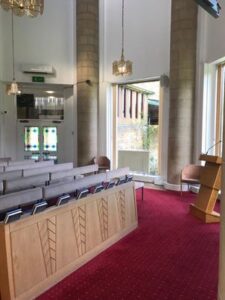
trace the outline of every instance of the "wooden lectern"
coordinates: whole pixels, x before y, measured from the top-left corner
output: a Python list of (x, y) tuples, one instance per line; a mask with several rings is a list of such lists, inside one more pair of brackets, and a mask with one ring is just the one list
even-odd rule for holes
[(222, 158), (221, 157), (204, 154), (201, 154), (199, 160), (205, 161), (205, 165), (202, 169), (200, 175), (200, 184), (201, 184), (200, 188), (199, 193), (197, 197), (196, 203), (190, 205), (190, 211), (192, 215), (200, 219), (206, 223), (213, 223), (220, 222), (220, 214), (214, 211), (214, 207), (217, 199), (218, 193), (221, 187)]

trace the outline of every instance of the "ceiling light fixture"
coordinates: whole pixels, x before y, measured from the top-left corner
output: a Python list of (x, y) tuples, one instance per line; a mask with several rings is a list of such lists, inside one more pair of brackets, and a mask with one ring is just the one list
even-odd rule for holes
[(16, 95), (21, 93), (18, 87), (18, 85), (15, 79), (15, 65), (14, 48), (14, 26), (13, 9), (11, 15), (12, 16), (11, 20), (13, 21), (11, 22), (12, 28), (12, 68), (13, 78), (12, 83), (6, 86), (6, 91), (8, 95)]
[(131, 75), (132, 73), (132, 62), (128, 60), (126, 61), (125, 62), (124, 53), (124, 0), (122, 0), (122, 50), (121, 57), (119, 61), (114, 61), (112, 65), (113, 73), (113, 75), (119, 76), (120, 75), (122, 76), (127, 75)]
[(38, 14), (42, 15), (43, 14), (44, 6), (44, 0), (0, 0), (0, 4), (1, 6), (4, 10), (8, 10), (12, 9), (13, 13), (18, 16), (21, 16), (26, 15), (31, 17), (35, 17), (39, 15)]
[(46, 93), (49, 94), (54, 94), (54, 91), (51, 90), (47, 90)]

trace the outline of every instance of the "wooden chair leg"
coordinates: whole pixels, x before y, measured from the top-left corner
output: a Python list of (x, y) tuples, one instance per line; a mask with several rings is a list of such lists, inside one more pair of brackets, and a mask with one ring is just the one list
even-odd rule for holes
[(180, 181), (180, 196), (182, 200), (182, 194), (183, 196), (182, 191), (182, 181)]

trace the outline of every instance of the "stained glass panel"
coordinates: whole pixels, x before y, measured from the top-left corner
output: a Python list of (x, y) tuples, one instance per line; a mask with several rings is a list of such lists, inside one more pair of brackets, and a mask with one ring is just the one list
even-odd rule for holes
[(43, 150), (46, 151), (57, 151), (57, 128), (55, 127), (44, 127), (43, 130)]
[(25, 127), (24, 141), (25, 147), (25, 151), (39, 151), (39, 127)]

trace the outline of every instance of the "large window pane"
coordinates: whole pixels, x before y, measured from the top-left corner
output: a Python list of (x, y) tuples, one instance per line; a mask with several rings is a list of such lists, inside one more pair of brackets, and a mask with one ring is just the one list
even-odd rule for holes
[(118, 104), (117, 119), (118, 129), (117, 133), (118, 167), (122, 167), (129, 166), (131, 171), (139, 173), (151, 174), (152, 175), (157, 175), (159, 171), (158, 172), (159, 140), (159, 115), (160, 93), (160, 81), (153, 81), (151, 82), (136, 83), (124, 85), (120, 85), (118, 89)]

